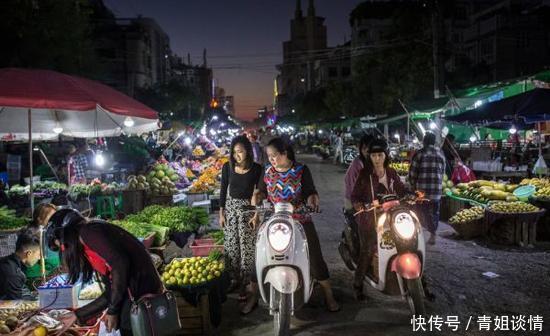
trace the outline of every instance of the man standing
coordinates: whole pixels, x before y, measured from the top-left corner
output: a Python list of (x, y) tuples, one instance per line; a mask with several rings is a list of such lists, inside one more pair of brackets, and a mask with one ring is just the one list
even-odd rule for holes
[(40, 258), (40, 245), (38, 237), (29, 232), (21, 232), (18, 237), (16, 243), (16, 252), (0, 259), (0, 274), (3, 274), (0, 278), (0, 300), (18, 300), (31, 297), (30, 292), (25, 286), (26, 279), (25, 272), (26, 268), (33, 266), (37, 263)]
[(343, 162), (343, 139), (342, 134), (343, 133), (340, 132), (336, 133), (336, 137), (334, 142), (335, 150), (334, 163), (337, 164), (342, 164)]
[(441, 187), (445, 170), (445, 158), (440, 149), (435, 146), (435, 142), (436, 138), (434, 133), (428, 132), (424, 135), (423, 144), (423, 148), (414, 155), (411, 161), (409, 173), (409, 180), (410, 184), (413, 189), (424, 193), (426, 199), (430, 200), (426, 208), (427, 229), (431, 234), (427, 244), (435, 245), (436, 233), (439, 221), (440, 200), (442, 192)]
[(79, 144), (77, 149), (73, 144), (69, 150), (69, 160), (68, 164), (69, 166), (68, 170), (70, 178), (69, 179), (69, 183), (70, 185), (78, 183), (86, 184), (86, 171), (88, 168), (87, 149), (87, 145), (85, 142)]

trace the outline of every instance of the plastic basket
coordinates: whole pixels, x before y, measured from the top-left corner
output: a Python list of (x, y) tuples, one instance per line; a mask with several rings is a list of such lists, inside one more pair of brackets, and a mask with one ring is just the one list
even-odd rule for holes
[(520, 201), (528, 201), (529, 197), (533, 195), (534, 194), (536, 190), (535, 186), (531, 185), (525, 185), (514, 190), (513, 195), (517, 197)]
[(190, 247), (192, 251), (193, 256), (200, 256), (202, 257), (207, 256), (213, 251), (219, 251), (223, 253), (224, 251), (224, 246), (222, 245), (215, 245), (215, 240), (213, 239), (197, 239), (195, 240), (194, 240)]
[(453, 224), (449, 223), (449, 224), (462, 238), (469, 239), (483, 235), (483, 222), (485, 219), (483, 216), (482, 218), (476, 219), (468, 222), (454, 223)]

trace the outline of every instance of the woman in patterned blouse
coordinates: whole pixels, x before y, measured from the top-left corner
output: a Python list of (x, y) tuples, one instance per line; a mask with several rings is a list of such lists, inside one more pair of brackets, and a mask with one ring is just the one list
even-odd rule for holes
[[(255, 204), (259, 204), (260, 199), (267, 198), (271, 203), (286, 202), (291, 203), (295, 209), (306, 205), (319, 212), (319, 197), (315, 187), (311, 173), (307, 166), (296, 162), (293, 149), (280, 138), (275, 138), (270, 141), (266, 147), (267, 156), (270, 164), (266, 167), (264, 175), (259, 184), (259, 192), (255, 195), (257, 199)], [(310, 266), (312, 277), (318, 281), (323, 290), (328, 311), (333, 312), (339, 311), (340, 307), (334, 298), (329, 279), (329, 272), (326, 263), (323, 258), (319, 239), (310, 215), (301, 215), (296, 218), (302, 225), (305, 232), (309, 248)], [(258, 222), (257, 215), (253, 219)]]

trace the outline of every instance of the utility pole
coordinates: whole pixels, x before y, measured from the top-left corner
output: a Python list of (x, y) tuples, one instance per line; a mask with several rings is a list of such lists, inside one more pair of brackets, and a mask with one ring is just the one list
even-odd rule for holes
[(442, 78), (440, 77), (441, 73), (440, 40), (441, 42), (441, 21), (439, 5), (438, 0), (432, 0), (432, 10), (431, 17), (432, 29), (433, 59), (434, 91), (434, 98), (436, 99), (440, 97), (440, 83)]

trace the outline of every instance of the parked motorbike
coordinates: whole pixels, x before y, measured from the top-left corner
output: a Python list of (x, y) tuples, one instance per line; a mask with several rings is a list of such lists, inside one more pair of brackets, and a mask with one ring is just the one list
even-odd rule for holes
[[(305, 232), (300, 223), (293, 218), (294, 210), (290, 203), (276, 203), (273, 209), (264, 202), (264, 206), (256, 209), (261, 212), (266, 213), (266, 219), (260, 227), (257, 235), (256, 246), (256, 271), (261, 296), (265, 303), (269, 303), (269, 311), (274, 320), (274, 335), (279, 336), (288, 335), (290, 327), (290, 316), (304, 304), (308, 302), (313, 289), (312, 279), (310, 275), (309, 250)], [(310, 212), (309, 208), (304, 207), (300, 212)]]
[[(401, 199), (394, 195), (386, 195), (380, 199), (379, 204), (358, 212), (354, 214), (355, 216), (364, 211), (375, 211), (377, 240), (377, 249), (367, 270), (365, 277), (365, 283), (378, 290), (390, 295), (401, 295), (409, 305), (410, 310), (413, 315), (425, 315), (424, 294), (422, 276), (426, 259), (424, 234), (417, 215), (414, 210), (415, 204), (426, 201), (421, 197), (417, 198), (409, 196)], [(359, 253), (358, 238), (354, 236), (352, 230), (354, 223), (348, 222), (354, 219), (350, 216), (346, 216), (348, 232), (344, 231), (339, 248), (339, 252), (347, 267), (353, 271), (358, 263)]]
[(344, 148), (343, 156), (343, 160), (344, 164), (349, 165), (353, 162), (353, 160), (359, 155), (358, 148), (357, 150), (356, 146), (349, 146)]

